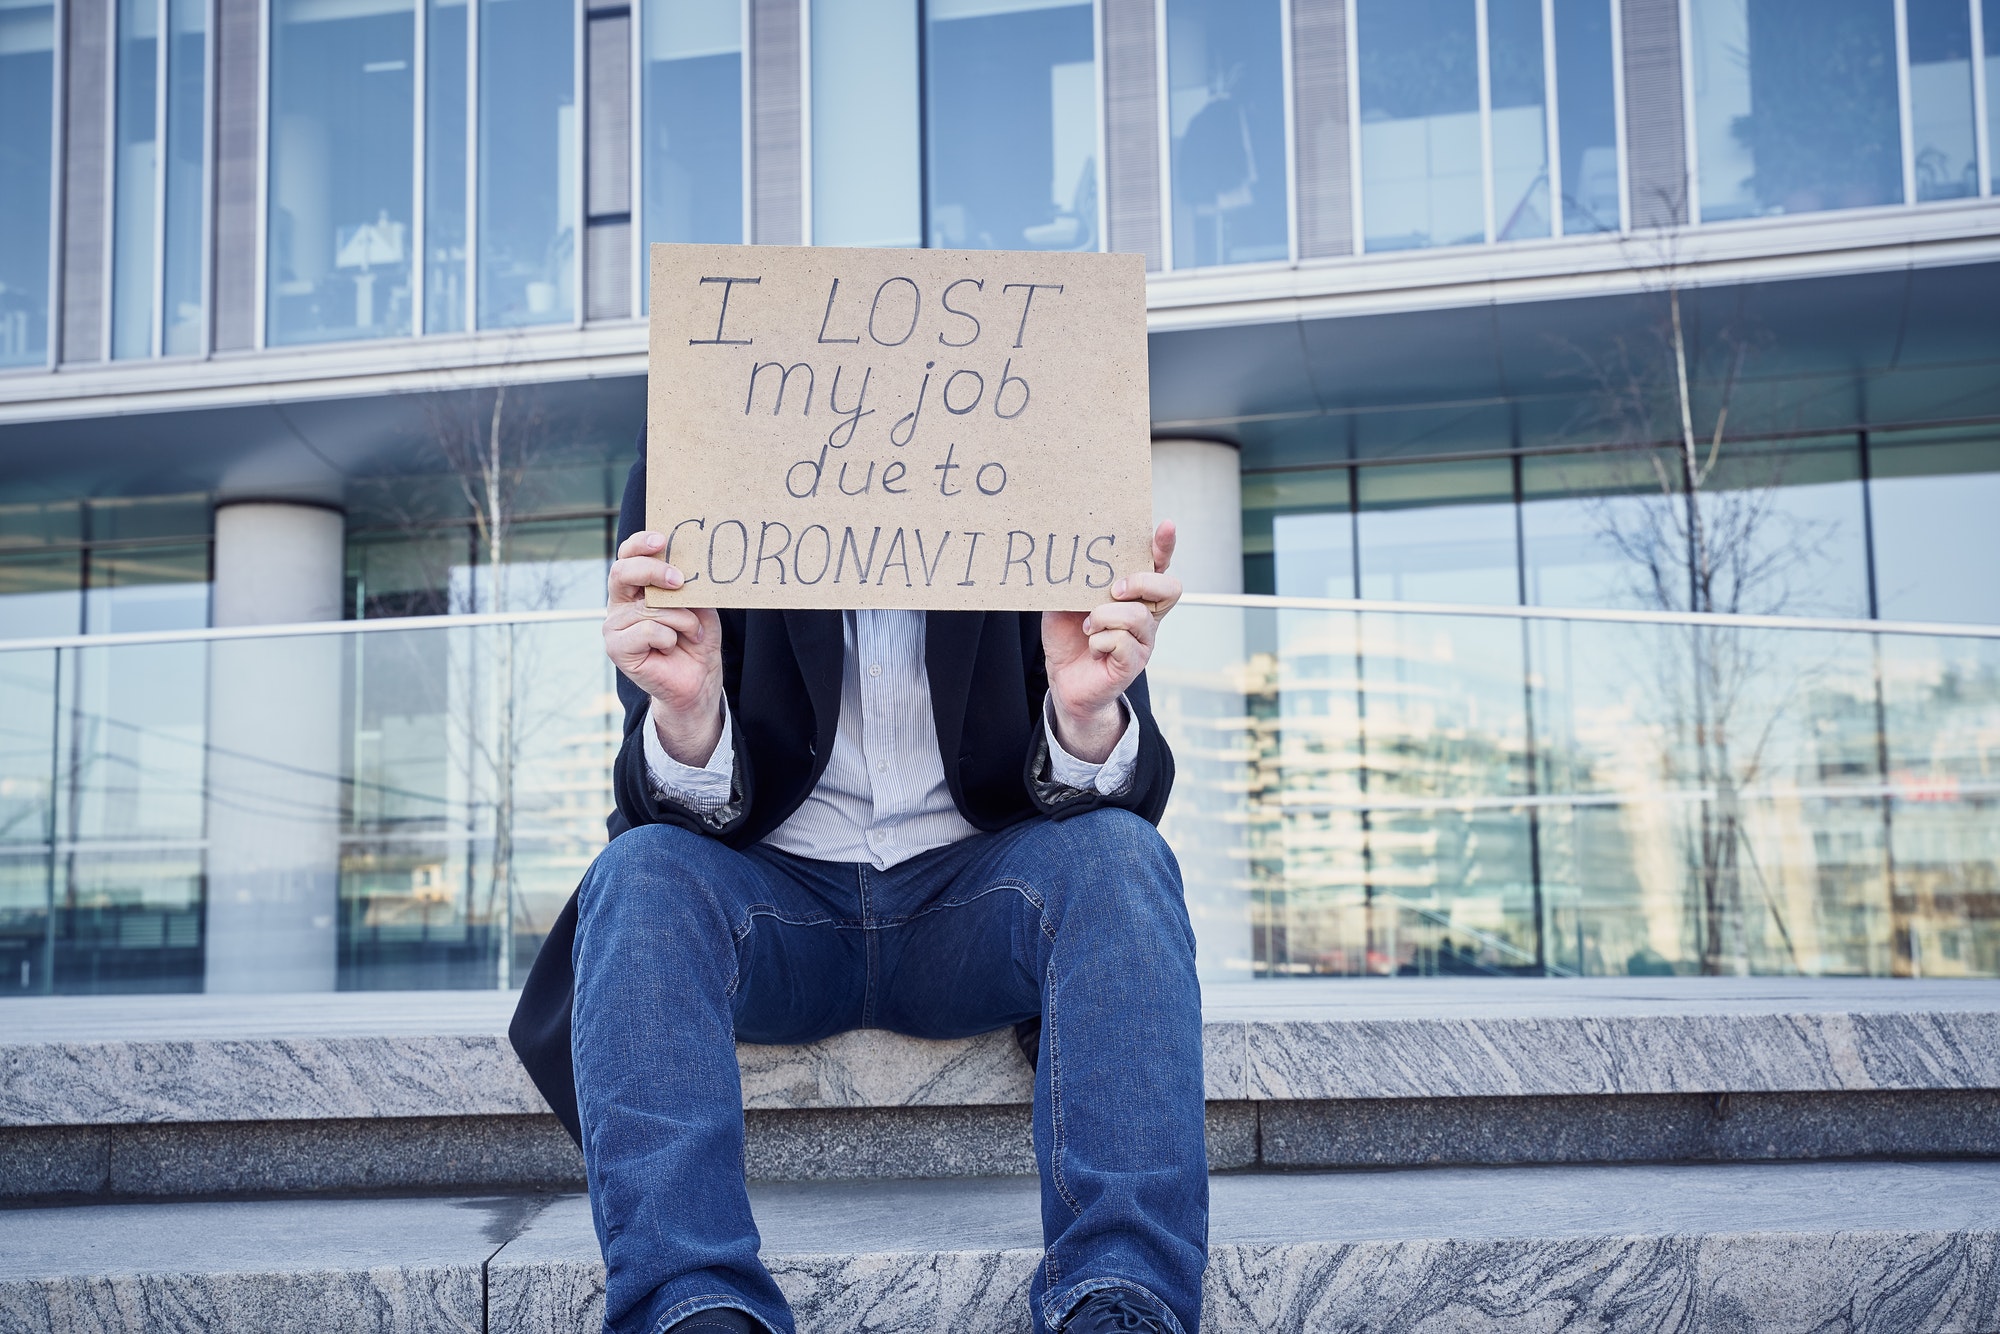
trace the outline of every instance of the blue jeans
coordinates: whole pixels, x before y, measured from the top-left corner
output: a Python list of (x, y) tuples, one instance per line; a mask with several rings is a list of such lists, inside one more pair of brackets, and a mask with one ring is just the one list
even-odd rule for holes
[(1176, 862), (1153, 826), (1127, 811), (1102, 808), (1061, 822), (1039, 819), (932, 851), (892, 869), (811, 861), (759, 846), (742, 853), (675, 826), (643, 826), (619, 836), (595, 861), (580, 888), (572, 1048), (592, 1211), (607, 1270), (606, 1328), (621, 1334), (654, 1334), (702, 1308), (737, 1306), (781, 1334), (794, 1329), (787, 1304), (761, 1261), (743, 1175), (744, 1133), (735, 1042), (802, 1043), (867, 1026), (933, 1039), (976, 1035), (1040, 1014), (1043, 1020), (1032, 1129), (1041, 1182), (1045, 1253), (1030, 1290), (1037, 1330), (1054, 1330), (1091, 1291), (1118, 1286), (1150, 1300), (1172, 1330), (1195, 1334), (1208, 1225), (1200, 1010), (1193, 941)]

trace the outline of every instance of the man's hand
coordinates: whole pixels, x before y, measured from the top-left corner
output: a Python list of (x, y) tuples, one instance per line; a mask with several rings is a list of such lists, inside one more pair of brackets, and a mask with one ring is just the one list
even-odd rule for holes
[(640, 531), (623, 541), (609, 572), (607, 613), (602, 627), (606, 650), (615, 667), (651, 697), (650, 718), (669, 757), (695, 768), (706, 766), (722, 736), (722, 681), (721, 624), (714, 609), (673, 608), (651, 609), (644, 604), (646, 588), (679, 589), (685, 580), (681, 572), (658, 557), (666, 542), (658, 532)]
[(1118, 700), (1150, 660), (1160, 620), (1182, 595), (1181, 581), (1166, 573), (1177, 541), (1172, 521), (1160, 523), (1153, 537), (1153, 572), (1120, 579), (1111, 590), (1112, 600), (1086, 613), (1045, 611), (1041, 627), (1059, 744), (1078, 759), (1101, 764), (1115, 747), (1125, 724)]

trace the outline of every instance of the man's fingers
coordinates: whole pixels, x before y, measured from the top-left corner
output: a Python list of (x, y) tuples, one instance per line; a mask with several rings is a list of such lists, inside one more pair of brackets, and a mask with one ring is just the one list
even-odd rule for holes
[(1163, 573), (1169, 568), (1177, 542), (1177, 528), (1172, 520), (1162, 521), (1157, 527), (1153, 535), (1152, 546), (1153, 561), (1156, 573)]
[(707, 642), (719, 631), (719, 619), (713, 610), (685, 608), (648, 608), (641, 601), (614, 604), (605, 617), (604, 630), (608, 634), (645, 621), (667, 625), (696, 643)]
[(1138, 661), (1139, 641), (1129, 632), (1121, 629), (1100, 631), (1090, 636), (1089, 643), (1092, 651), (1099, 656), (1112, 659), (1114, 666), (1121, 670), (1134, 669), (1133, 664)]
[(643, 599), (645, 588), (652, 587), (673, 590), (680, 588), (684, 582), (682, 572), (657, 557), (635, 555), (622, 557), (611, 565), (608, 577), (609, 600), (616, 603)]
[(1141, 602), (1107, 603), (1091, 611), (1085, 621), (1086, 633), (1093, 634), (1108, 630), (1121, 630), (1142, 638), (1149, 638), (1155, 622), (1154, 615), (1145, 603)]
[(641, 530), (630, 535), (621, 543), (617, 553), (618, 558), (655, 554), (661, 552), (665, 544), (665, 537), (656, 531)]
[(1155, 618), (1163, 616), (1179, 601), (1183, 587), (1177, 578), (1163, 573), (1140, 573), (1121, 580), (1113, 587), (1113, 598), (1122, 602), (1140, 602), (1149, 606)]
[(680, 644), (680, 637), (672, 627), (650, 620), (641, 621), (605, 635), (607, 647), (616, 662), (637, 666), (652, 653), (670, 654)]

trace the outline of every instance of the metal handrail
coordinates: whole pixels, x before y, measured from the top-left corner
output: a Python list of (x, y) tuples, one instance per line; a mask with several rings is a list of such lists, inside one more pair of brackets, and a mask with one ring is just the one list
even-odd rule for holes
[[(1188, 594), (1181, 605), (1232, 608), (1465, 617), (1472, 618), (1804, 631), (2000, 640), (2000, 625), (1726, 613), (1701, 613), (1513, 605), (1494, 605), (1239, 594)], [(602, 608), (440, 615), (173, 630), (0, 639), (0, 653), (401, 631), (594, 621), (602, 619)]]

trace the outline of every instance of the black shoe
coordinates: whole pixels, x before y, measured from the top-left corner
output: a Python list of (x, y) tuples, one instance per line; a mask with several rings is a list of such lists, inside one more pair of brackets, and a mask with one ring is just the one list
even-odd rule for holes
[(1062, 1325), (1062, 1334), (1168, 1334), (1168, 1326), (1149, 1310), (1138, 1305), (1129, 1293), (1115, 1289), (1108, 1289), (1091, 1294)]
[(670, 1327), (665, 1334), (763, 1334), (762, 1327), (746, 1313), (734, 1308), (709, 1308), (687, 1317)]

